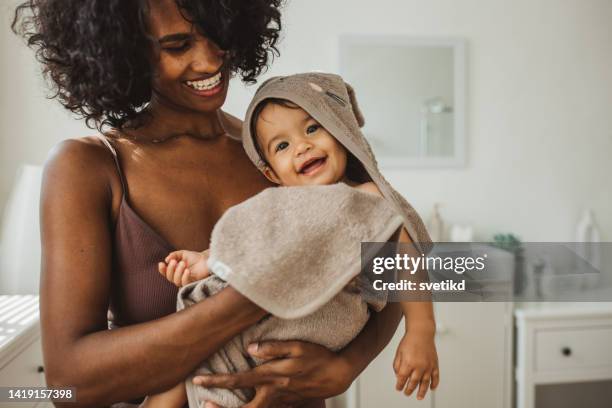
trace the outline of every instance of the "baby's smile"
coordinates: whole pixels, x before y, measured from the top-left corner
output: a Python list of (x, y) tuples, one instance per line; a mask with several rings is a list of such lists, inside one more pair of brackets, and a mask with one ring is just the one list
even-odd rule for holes
[(307, 160), (302, 164), (300, 166), (298, 173), (309, 176), (316, 174), (323, 169), (327, 162), (327, 156), (321, 157), (313, 157)]

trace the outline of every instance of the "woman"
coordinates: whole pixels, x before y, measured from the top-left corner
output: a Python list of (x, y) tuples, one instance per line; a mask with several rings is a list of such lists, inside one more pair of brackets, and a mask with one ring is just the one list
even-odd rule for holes
[[(49, 386), (76, 388), (77, 406), (101, 406), (123, 401), (140, 402), (144, 396), (166, 390), (185, 378), (199, 363), (238, 333), (266, 314), (230, 287), (187, 310), (174, 313), (177, 289), (157, 273), (157, 262), (174, 248), (206, 249), (213, 226), (226, 209), (250, 197), (269, 185), (248, 160), (238, 140), (241, 122), (220, 111), (232, 73), (252, 83), (274, 53), (280, 27), (279, 0), (258, 1), (165, 0), (31, 0), (18, 7), (13, 27), (28, 39), (63, 105), (106, 132), (104, 138), (90, 137), (62, 142), (52, 152), (45, 167), (41, 204), (43, 257), (41, 283), (41, 324), (46, 377)], [(271, 361), (249, 372), (215, 379), (215, 386), (257, 388), (251, 407), (299, 405), (342, 393), (386, 344), (394, 332), (400, 316), (398, 307), (390, 307), (373, 318), (358, 338), (337, 355), (319, 346), (297, 342), (262, 343), (251, 352)]]

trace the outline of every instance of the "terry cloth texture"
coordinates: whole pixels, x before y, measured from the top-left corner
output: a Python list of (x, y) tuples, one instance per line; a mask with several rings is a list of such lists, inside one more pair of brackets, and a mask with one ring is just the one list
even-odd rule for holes
[(371, 179), (378, 187), (384, 196), (403, 218), (404, 226), (415, 245), (425, 255), (432, 249), (432, 242), (420, 217), (409, 203), (395, 190), (391, 186), (379, 171), (377, 163), (370, 146), (360, 129), (364, 123), (363, 115), (359, 109), (353, 88), (338, 75), (323, 73), (304, 73), (281, 77), (274, 77), (264, 82), (257, 91), (247, 111), (243, 127), (243, 143), (245, 150), (250, 158), (260, 170), (264, 168), (265, 162), (255, 147), (253, 129), (253, 113), (257, 106), (266, 99), (275, 98), (285, 99), (294, 103), (303, 109), (315, 119), (349, 151), (358, 159)]
[[(209, 267), (213, 276), (186, 286), (179, 291), (177, 310), (186, 308), (216, 293), (228, 284), (258, 305), (272, 314), (233, 339), (201, 365), (185, 382), (190, 408), (197, 408), (202, 401), (211, 401), (227, 408), (241, 407), (253, 397), (253, 390), (233, 390), (207, 389), (190, 383), (194, 375), (243, 371), (262, 363), (248, 356), (246, 349), (251, 342), (265, 340), (301, 340), (320, 344), (332, 350), (339, 350), (349, 343), (362, 329), (369, 317), (367, 298), (375, 310), (380, 310), (385, 304), (385, 294), (373, 290), (369, 293), (353, 293), (342, 289), (361, 272), (361, 241), (386, 241), (396, 238), (403, 220), (382, 197), (340, 183), (335, 185), (269, 188), (250, 199), (228, 210), (215, 225), (211, 237)], [(359, 284), (365, 290), (373, 285)], [(364, 255), (371, 258), (377, 254), (373, 253)]]

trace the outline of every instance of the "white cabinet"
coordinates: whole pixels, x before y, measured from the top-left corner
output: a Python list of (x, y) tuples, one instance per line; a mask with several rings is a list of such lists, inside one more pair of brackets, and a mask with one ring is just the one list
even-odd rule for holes
[[(331, 407), (362, 408), (380, 407), (391, 408), (510, 408), (512, 400), (512, 377), (513, 302), (485, 302), (477, 295), (472, 302), (433, 302), (437, 327), (436, 340), (440, 369), (440, 385), (436, 391), (427, 393), (427, 398), (421, 401), (416, 400), (415, 393), (408, 398), (395, 390), (395, 375), (392, 368), (392, 363), (396, 349), (404, 330), (402, 322), (394, 338), (377, 359), (370, 364), (346, 395), (344, 405), (338, 404)], [(507, 252), (493, 247), (474, 244), (470, 249), (488, 254), (489, 263), (495, 260), (494, 267), (487, 271), (491, 273), (487, 282), (488, 287), (496, 290), (502, 299), (511, 299), (512, 284), (507, 278), (513, 276), (514, 257)]]
[(42, 353), (40, 339), (38, 336), (34, 341), (24, 347), (26, 348), (15, 349), (11, 359), (4, 365), (0, 369), (0, 386), (15, 386), (17, 387), (34, 386), (40, 387), (44, 386), (44, 376), (42, 372)]
[(436, 338), (441, 374), (441, 382), (439, 388), (434, 393), (428, 392), (427, 399), (420, 401), (416, 400), (415, 393), (409, 398), (394, 390), (395, 377), (392, 367), (392, 362), (398, 342), (403, 334), (403, 324), (401, 324), (393, 340), (381, 354), (360, 376), (354, 388), (349, 391), (347, 408), (367, 408), (374, 407), (397, 408), (424, 407), (430, 408), (510, 408), (512, 376), (512, 304), (505, 302), (438, 302), (434, 304), (438, 326)]
[[(45, 383), (44, 374), (42, 370), (43, 365), (38, 312), (38, 296), (28, 295), (30, 296), (0, 296), (0, 386), (31, 387), (42, 387)], [(43, 406), (44, 403), (30, 402), (0, 402), (0, 407), (4, 408), (15, 407), (32, 407)]]
[[(612, 303), (538, 303), (519, 305), (515, 312), (517, 333), (516, 380), (518, 408), (539, 408), (577, 406), (571, 399), (579, 399), (580, 407), (603, 407), (610, 403), (610, 384), (612, 384)], [(558, 384), (562, 387), (557, 389), (551, 388)]]

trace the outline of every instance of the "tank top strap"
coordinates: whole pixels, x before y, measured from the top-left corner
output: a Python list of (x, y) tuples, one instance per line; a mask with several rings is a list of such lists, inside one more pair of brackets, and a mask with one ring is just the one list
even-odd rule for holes
[(127, 193), (126, 182), (120, 163), (117, 151), (110, 141), (107, 137), (103, 135), (98, 135), (103, 144), (108, 148), (112, 155), (117, 169), (121, 184), (124, 197), (126, 197)]

